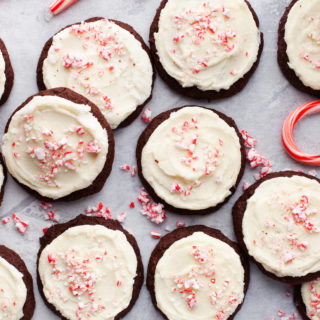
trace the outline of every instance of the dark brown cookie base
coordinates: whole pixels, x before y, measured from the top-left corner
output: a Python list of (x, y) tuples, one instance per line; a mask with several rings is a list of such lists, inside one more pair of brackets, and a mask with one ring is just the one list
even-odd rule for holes
[[(225, 98), (230, 97), (240, 92), (246, 85), (258, 66), (263, 49), (264, 43), (263, 33), (260, 31), (260, 45), (257, 57), (257, 61), (253, 65), (251, 69), (240, 79), (236, 82), (227, 90), (223, 89), (219, 91), (211, 90), (204, 91), (197, 88), (196, 86), (184, 88), (177, 80), (169, 75), (161, 64), (160, 59), (157, 53), (155, 42), (154, 34), (159, 31), (159, 20), (162, 9), (164, 8), (168, 0), (162, 0), (159, 8), (158, 8), (150, 29), (149, 40), (151, 53), (153, 58), (154, 63), (158, 72), (162, 79), (166, 82), (168, 86), (176, 91), (182, 95), (190, 97), (194, 99), (205, 99), (212, 100)], [(258, 28), (259, 28), (259, 20), (255, 12), (249, 2), (245, 0), (252, 14)]]
[(287, 45), (285, 41), (285, 28), (289, 12), (298, 0), (293, 0), (290, 4), (286, 9), (280, 21), (278, 32), (278, 49), (277, 58), (279, 66), (283, 74), (292, 85), (297, 89), (303, 92), (316, 96), (320, 96), (320, 90), (315, 90), (310, 87), (305, 86), (301, 80), (297, 76), (294, 70), (289, 67), (288, 62), (289, 64), (289, 59), (287, 55)]
[[(155, 293), (155, 273), (156, 267), (159, 261), (162, 257), (167, 249), (174, 243), (179, 240), (189, 236), (196, 232), (202, 232), (212, 237), (220, 240), (226, 243), (231, 247), (239, 254), (241, 261), (243, 267), (245, 272), (244, 282), (245, 282), (244, 290), (244, 294), (246, 293), (249, 285), (250, 277), (250, 267), (248, 262), (244, 255), (236, 243), (232, 241), (222, 234), (219, 230), (200, 225), (183, 228), (177, 229), (161, 238), (161, 239), (153, 251), (150, 258), (148, 267), (147, 276), (147, 287), (150, 293), (153, 305), (160, 313), (166, 320), (169, 320), (164, 313), (157, 307), (157, 303)], [(237, 308), (233, 314), (227, 320), (232, 320), (236, 314), (240, 309), (243, 303), (243, 301)]]
[(294, 301), (295, 305), (297, 308), (302, 318), (302, 320), (310, 320), (310, 319), (307, 315), (306, 307), (303, 301), (301, 293), (301, 285), (297, 286), (295, 286), (294, 291)]
[(3, 94), (0, 98), (0, 106), (4, 104), (7, 100), (11, 92), (13, 86), (14, 80), (14, 72), (11, 63), (9, 55), (6, 47), (2, 39), (0, 37), (0, 50), (2, 53), (5, 63), (5, 73), (6, 79), (5, 86)]
[(3, 200), (5, 189), (5, 187), (7, 179), (7, 170), (5, 164), (3, 160), (2, 154), (0, 152), (0, 165), (2, 165), (4, 178), (2, 186), (0, 186), (0, 205), (1, 205)]
[(307, 174), (301, 172), (291, 171), (283, 171), (269, 174), (265, 177), (259, 180), (249, 187), (237, 201), (234, 206), (232, 210), (233, 217), (234, 231), (237, 239), (241, 247), (251, 261), (255, 262), (261, 271), (266, 275), (273, 279), (289, 284), (296, 285), (313, 280), (320, 276), (320, 272), (311, 273), (305, 276), (299, 277), (293, 277), (289, 276), (283, 277), (279, 277), (272, 273), (266, 270), (261, 263), (257, 262), (249, 253), (245, 244), (242, 229), (242, 225), (244, 214), (246, 210), (247, 205), (247, 201), (254, 193), (257, 188), (264, 182), (271, 179), (279, 177), (283, 177), (302, 176), (310, 179), (315, 180), (320, 183), (320, 180), (314, 177)]
[(71, 101), (78, 104), (82, 104), (89, 105), (91, 109), (91, 113), (95, 116), (103, 128), (107, 131), (108, 137), (108, 141), (109, 147), (106, 161), (104, 166), (100, 174), (96, 178), (90, 186), (84, 189), (76, 191), (64, 197), (57, 199), (52, 199), (47, 197), (43, 197), (34, 190), (21, 183), (14, 177), (13, 178), (17, 183), (21, 185), (24, 189), (32, 195), (39, 199), (43, 201), (70, 201), (77, 200), (84, 197), (97, 193), (102, 189), (107, 179), (111, 172), (114, 158), (114, 138), (113, 133), (110, 127), (102, 113), (100, 112), (99, 108), (82, 95), (78, 94), (71, 90), (66, 88), (57, 88), (53, 89), (42, 91), (30, 97), (20, 106), (15, 110), (11, 116), (8, 121), (5, 129), (5, 133), (7, 133), (13, 115), (27, 104), (36, 96), (57, 96)]
[(135, 303), (138, 298), (144, 279), (144, 273), (142, 261), (140, 251), (138, 245), (134, 236), (124, 229), (118, 221), (114, 220), (107, 220), (103, 218), (97, 217), (90, 217), (83, 215), (79, 215), (74, 219), (66, 223), (60, 224), (55, 225), (49, 228), (44, 236), (40, 240), (40, 248), (38, 253), (37, 266), (37, 282), (40, 294), (43, 300), (49, 309), (50, 309), (56, 314), (63, 320), (68, 320), (51, 304), (47, 301), (43, 291), (43, 286), (40, 278), (39, 271), (39, 259), (44, 248), (52, 242), (56, 238), (70, 228), (77, 226), (84, 225), (101, 225), (109, 229), (114, 230), (118, 230), (124, 233), (128, 241), (133, 248), (137, 258), (137, 274), (134, 282), (132, 296), (129, 306), (116, 316), (115, 319), (116, 320), (123, 318), (133, 307)]
[(185, 215), (192, 214), (207, 214), (212, 213), (216, 211), (222, 207), (231, 197), (236, 190), (240, 182), (245, 170), (246, 154), (243, 139), (233, 119), (229, 117), (222, 113), (215, 110), (203, 107), (202, 108), (209, 110), (215, 113), (230, 126), (234, 128), (239, 138), (240, 143), (241, 147), (241, 168), (236, 182), (234, 186), (230, 189), (231, 193), (224, 201), (218, 204), (214, 207), (209, 208), (200, 210), (192, 210), (177, 208), (167, 203), (161, 198), (157, 195), (152, 187), (143, 176), (141, 160), (142, 154), (143, 149), (152, 134), (155, 130), (161, 123), (169, 118), (171, 113), (179, 110), (183, 108), (189, 106), (184, 106), (172, 109), (162, 113), (153, 119), (140, 136), (138, 141), (136, 150), (137, 170), (140, 179), (143, 185), (147, 191), (152, 197), (156, 202), (160, 202), (164, 204), (165, 208), (173, 212)]
[[(42, 51), (38, 62), (37, 69), (37, 83), (39, 90), (45, 90), (47, 89), (44, 83), (43, 78), (43, 64), (48, 55), (48, 53), (53, 41), (53, 36), (46, 43)], [(156, 74), (152, 64), (153, 71), (152, 86), (150, 95), (144, 103), (138, 106), (137, 106), (136, 110), (132, 113), (123, 121), (120, 124), (117, 128), (125, 127), (131, 124), (139, 115), (142, 111), (145, 106), (149, 103), (152, 98), (152, 91), (153, 91)], [(108, 19), (118, 25), (132, 34), (141, 44), (143, 49), (145, 50), (149, 57), (152, 63), (152, 57), (149, 49), (145, 43), (142, 37), (129, 25), (120, 21)], [(88, 23), (97, 21), (105, 18), (102, 17), (95, 17), (83, 21)], [(56, 33), (56, 34), (69, 27), (73, 25), (78, 25), (82, 22), (78, 22), (67, 26)]]
[(33, 281), (31, 276), (24, 262), (18, 254), (12, 250), (4, 246), (0, 245), (0, 256), (16, 268), (19, 272), (23, 274), (23, 280), (25, 284), (27, 291), (27, 295), (23, 310), (24, 316), (20, 320), (30, 320), (34, 313), (35, 305), (35, 301), (33, 287)]

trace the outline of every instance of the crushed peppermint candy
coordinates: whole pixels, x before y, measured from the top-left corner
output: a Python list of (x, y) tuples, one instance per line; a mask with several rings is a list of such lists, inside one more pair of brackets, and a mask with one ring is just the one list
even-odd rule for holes
[(247, 131), (243, 130), (242, 129), (241, 134), (245, 145), (248, 149), (247, 154), (247, 159), (249, 163), (251, 168), (255, 169), (256, 168), (261, 167), (259, 173), (255, 174), (255, 178), (258, 180), (264, 177), (268, 174), (272, 172), (272, 165), (271, 161), (266, 159), (264, 156), (260, 154), (256, 151), (255, 147), (258, 141), (251, 136), (250, 136)]
[[(172, 50), (173, 54), (177, 54), (181, 43), (187, 41), (191, 42), (194, 46), (199, 46), (205, 41), (209, 41), (214, 46), (213, 48), (214, 52), (218, 51), (230, 53), (234, 51), (237, 47), (237, 35), (228, 23), (223, 29), (220, 25), (221, 21), (230, 19), (231, 15), (231, 9), (224, 6), (218, 6), (209, 2), (203, 2), (201, 6), (200, 3), (196, 10), (188, 10), (173, 16), (174, 30), (175, 33), (172, 39)], [(191, 58), (190, 69), (195, 76), (210, 67), (210, 61), (208, 57), (210, 57), (209, 50), (207, 50), (205, 55), (202, 57), (191, 52), (189, 56)], [(238, 73), (233, 69), (230, 73), (232, 75)], [(184, 33), (183, 30), (187, 30)]]
[(7, 224), (11, 219), (11, 217), (9, 216), (2, 218), (2, 224)]
[(151, 121), (152, 113), (151, 109), (149, 108), (147, 108), (142, 115), (141, 118), (144, 122), (149, 123)]
[[(101, 297), (98, 296), (97, 291), (97, 285), (99, 278), (97, 271), (93, 268), (93, 264), (102, 264), (109, 259), (116, 260), (117, 256), (111, 257), (109, 256), (107, 250), (102, 248), (93, 251), (91, 255), (84, 259), (81, 256), (76, 249), (72, 249), (65, 252), (49, 253), (47, 257), (47, 260), (52, 269), (52, 275), (56, 281), (64, 284), (73, 298), (78, 304), (74, 311), (77, 319), (91, 318), (97, 313), (107, 308), (101, 304)], [(52, 293), (52, 295), (56, 294), (66, 303), (70, 298), (62, 292), (58, 293)], [(118, 287), (121, 286), (121, 281), (116, 279), (114, 285)], [(89, 298), (86, 303), (83, 302), (84, 296)]]
[(142, 188), (137, 198), (137, 199), (142, 206), (141, 213), (143, 215), (147, 217), (147, 219), (156, 224), (160, 224), (164, 222), (167, 218), (165, 212), (163, 204), (159, 203), (155, 203), (151, 201), (150, 197), (146, 190)]
[(18, 232), (19, 231), (23, 236), (27, 230), (28, 226), (28, 223), (20, 219), (16, 214), (12, 214), (11, 216), (15, 224), (15, 226)]
[(156, 239), (160, 239), (161, 237), (161, 233), (160, 232), (152, 231), (150, 233), (152, 237), (152, 238)]
[[(188, 308), (192, 310), (198, 307), (198, 299), (203, 288), (206, 288), (205, 279), (208, 283), (209, 290), (208, 297), (210, 302), (213, 306), (217, 304), (218, 300), (222, 299), (226, 299), (228, 305), (232, 305), (238, 303), (241, 299), (234, 293), (225, 293), (230, 284), (231, 280), (227, 278), (222, 283), (218, 285), (216, 280), (215, 259), (215, 254), (213, 248), (207, 251), (201, 250), (200, 246), (193, 245), (190, 251), (191, 256), (194, 258), (194, 264), (191, 271), (185, 274), (186, 275), (173, 276), (173, 286), (171, 290), (173, 294), (178, 294), (184, 299)], [(227, 318), (233, 311), (227, 307), (226, 309), (219, 311), (217, 319), (222, 320)]]
[(97, 206), (92, 207), (90, 206), (86, 208), (85, 212), (88, 216), (101, 217), (105, 218), (106, 220), (108, 219), (112, 219), (112, 215), (110, 209), (101, 202), (99, 202)]
[[(176, 149), (184, 151), (184, 154), (181, 158), (181, 163), (194, 172), (201, 171), (206, 176), (211, 176), (219, 164), (219, 159), (223, 154), (220, 149), (223, 145), (223, 140), (219, 139), (216, 145), (209, 145), (199, 146), (199, 130), (198, 119), (193, 117), (194, 118), (184, 121), (180, 124), (171, 128), (171, 131), (174, 136), (175, 145)], [(172, 193), (180, 194), (185, 197), (190, 196), (192, 192), (195, 188), (199, 188), (202, 184), (201, 180), (197, 180), (189, 185), (184, 185), (176, 181), (175, 181), (170, 185), (169, 190)], [(198, 160), (199, 158), (197, 152), (199, 148), (204, 148), (204, 163), (199, 167)], [(220, 183), (222, 181), (221, 177), (216, 177), (216, 183)]]
[(118, 222), (123, 223), (125, 220), (127, 216), (127, 213), (125, 212), (120, 213), (117, 217), (117, 220)]

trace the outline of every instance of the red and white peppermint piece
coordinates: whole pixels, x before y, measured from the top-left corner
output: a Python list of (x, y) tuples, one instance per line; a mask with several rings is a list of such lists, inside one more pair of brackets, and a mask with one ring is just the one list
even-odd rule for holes
[(150, 232), (152, 237), (156, 239), (160, 239), (161, 237), (161, 233), (154, 231), (152, 231)]

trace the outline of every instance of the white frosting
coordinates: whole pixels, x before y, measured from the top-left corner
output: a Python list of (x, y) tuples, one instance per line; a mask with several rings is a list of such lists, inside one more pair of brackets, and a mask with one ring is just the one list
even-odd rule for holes
[(192, 106), (183, 108), (170, 114), (169, 118), (161, 123), (154, 131), (143, 148), (141, 160), (143, 176), (153, 188), (158, 196), (173, 207), (194, 210), (199, 210), (215, 206), (223, 201), (231, 194), (230, 190), (235, 184), (241, 168), (241, 155), (239, 139), (234, 128), (230, 126), (215, 113), (204, 108)]
[(310, 87), (315, 90), (320, 90), (320, 2), (317, 0), (298, 0), (291, 9), (288, 15), (287, 22), (285, 26), (285, 41), (287, 45), (287, 54), (289, 62), (289, 67), (293, 69), (298, 78), (302, 81), (304, 85)]
[(168, 248), (157, 264), (155, 272), (155, 292), (158, 308), (167, 316), (169, 320), (195, 320), (228, 319), (229, 317), (243, 301), (244, 297), (244, 270), (239, 256), (234, 249), (224, 242), (215, 238), (209, 236), (202, 232), (196, 232), (189, 236), (177, 241)]
[(23, 316), (23, 308), (26, 301), (27, 293), (27, 289), (23, 280), (23, 274), (19, 272), (16, 268), (0, 256), (0, 320), (20, 320)]
[(98, 106), (108, 121), (111, 127), (115, 128), (132, 113), (136, 110), (137, 106), (142, 105), (151, 94), (153, 69), (148, 54), (142, 47), (141, 43), (129, 32), (111, 21), (104, 20), (76, 25), (65, 29), (54, 36), (53, 41), (43, 65), (43, 80), (47, 88), (61, 87), (67, 87), (85, 96)]
[(304, 276), (311, 273), (320, 271), (320, 257), (318, 253), (320, 249), (320, 225), (319, 221), (320, 209), (320, 184), (314, 180), (299, 176), (291, 177), (279, 177), (268, 180), (261, 184), (247, 202), (247, 207), (243, 219), (242, 227), (245, 243), (250, 255), (257, 261), (262, 264), (267, 271), (271, 272), (280, 277), (288, 276), (297, 277)]
[(134, 251), (123, 232), (115, 231), (99, 225), (85, 225), (70, 228), (55, 239), (42, 251), (39, 261), (39, 272), (45, 296), (49, 303), (54, 305), (57, 310), (66, 318), (72, 320), (77, 320), (81, 318), (89, 318), (99, 320), (111, 320), (123, 310), (127, 308), (131, 300), (133, 287), (137, 266), (137, 259)]
[(36, 96), (25, 106), (13, 115), (7, 133), (4, 135), (2, 149), (6, 164), (9, 171), (19, 182), (36, 191), (43, 196), (58, 199), (75, 191), (89, 187), (103, 169), (108, 154), (108, 136), (106, 131), (91, 112), (89, 105), (81, 105), (56, 96)]
[(4, 92), (5, 88), (6, 77), (5, 72), (5, 62), (2, 53), (0, 49), (0, 100)]
[(306, 308), (306, 312), (308, 316), (311, 320), (319, 320), (320, 318), (320, 307), (319, 309), (320, 303), (320, 279), (316, 279), (316, 280), (310, 282), (304, 283), (301, 287), (301, 294), (303, 302)]
[(154, 34), (156, 49), (162, 65), (168, 74), (174, 78), (184, 87), (195, 86), (202, 90), (214, 90), (229, 89), (234, 83), (240, 79), (250, 70), (257, 59), (260, 43), (260, 34), (251, 12), (244, 0), (211, 0), (207, 1), (191, 0), (168, 0), (160, 15), (158, 32)]

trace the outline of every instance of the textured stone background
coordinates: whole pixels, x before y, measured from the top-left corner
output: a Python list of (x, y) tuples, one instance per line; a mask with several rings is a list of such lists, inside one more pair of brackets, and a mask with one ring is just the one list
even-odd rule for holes
[[(44, 18), (44, 12), (50, 1), (46, 0), (0, 0), (0, 36), (5, 42), (10, 53), (15, 73), (15, 84), (8, 102), (0, 108), (0, 136), (2, 136), (7, 119), (14, 109), (29, 96), (37, 91), (35, 72), (38, 58), (45, 41), (61, 28), (68, 24), (96, 16), (118, 19), (131, 24), (147, 41), (150, 23), (161, 0), (82, 0), (66, 11), (47, 23)], [(278, 22), (289, 0), (250, 0), (258, 15), (265, 38), (265, 46), (259, 67), (246, 88), (233, 98), (211, 103), (202, 100), (195, 103), (214, 108), (234, 118), (240, 129), (245, 129), (258, 140), (257, 150), (274, 162), (273, 170), (293, 169), (309, 170), (314, 168), (304, 167), (289, 158), (282, 147), (280, 136), (282, 124), (289, 111), (301, 104), (315, 99), (294, 89), (281, 74), (276, 61), (276, 43)], [(80, 213), (89, 205), (95, 205), (101, 200), (110, 207), (114, 216), (124, 211), (129, 214), (124, 226), (134, 234), (140, 246), (146, 267), (149, 256), (157, 241), (150, 237), (150, 230), (164, 231), (165, 226), (173, 229), (180, 216), (169, 213), (167, 221), (161, 226), (155, 226), (139, 213), (139, 205), (134, 209), (129, 209), (129, 203), (135, 200), (141, 186), (139, 180), (120, 170), (120, 165), (127, 163), (131, 165), (135, 163), (135, 149), (137, 138), (146, 126), (141, 120), (137, 119), (130, 127), (116, 131), (116, 156), (112, 174), (101, 193), (74, 203), (54, 205), (54, 210), (61, 215), (61, 221), (67, 221)], [(42, 228), (49, 224), (43, 220), (44, 213), (39, 207), (39, 203), (26, 193), (9, 178), (3, 204), (0, 210), (0, 218), (15, 212), (31, 224), (26, 235), (22, 236), (11, 226), (0, 226), (0, 242), (17, 251), (25, 260), (30, 271), (35, 275), (35, 263), (38, 246), (38, 239), (42, 234)], [(296, 311), (291, 299), (284, 295), (290, 288), (264, 276), (252, 265), (251, 282), (244, 306), (236, 318), (240, 320), (267, 320), (275, 316), (278, 320), (277, 312), (280, 308), (288, 314)], [(240, 187), (228, 204), (215, 214), (204, 217), (182, 217), (189, 224), (203, 224), (221, 229), (229, 238), (234, 238), (231, 220), (231, 207), (243, 190)], [(156, 115), (170, 108), (192, 103), (194, 102), (171, 91), (158, 76), (155, 84), (154, 97), (149, 106)], [(301, 122), (296, 131), (298, 145), (304, 150), (312, 152), (319, 152), (319, 142), (315, 139), (320, 133), (319, 121), (320, 117), (316, 115)], [(144, 286), (136, 306), (126, 319), (141, 319), (156, 320), (161, 318), (152, 306), (147, 290)], [(44, 305), (35, 288), (37, 304), (34, 319), (58, 319)], [(255, 171), (247, 167), (243, 181), (253, 183)]]

